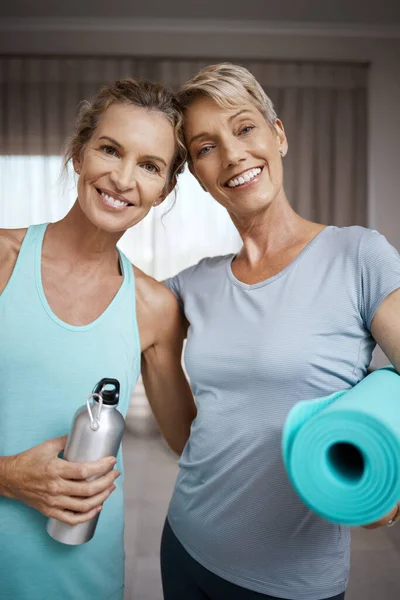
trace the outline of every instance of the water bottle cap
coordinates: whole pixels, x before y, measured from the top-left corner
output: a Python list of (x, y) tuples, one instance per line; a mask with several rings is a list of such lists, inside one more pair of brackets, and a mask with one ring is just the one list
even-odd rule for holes
[[(106, 378), (102, 378), (96, 385), (93, 391), (94, 394), (101, 394), (103, 401), (103, 405), (114, 406), (118, 405), (119, 399), (120, 385), (118, 380), (114, 379)], [(113, 386), (114, 389), (103, 389), (107, 386)], [(95, 396), (95, 401), (98, 401)]]
[(119, 397), (115, 390), (104, 390), (100, 393), (103, 399), (103, 404), (106, 405), (117, 405), (118, 403)]

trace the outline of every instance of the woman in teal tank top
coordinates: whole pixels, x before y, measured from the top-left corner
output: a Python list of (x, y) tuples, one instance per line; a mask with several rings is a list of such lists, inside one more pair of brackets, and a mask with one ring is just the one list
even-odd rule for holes
[[(76, 204), (61, 221), (20, 230), (0, 230), (0, 522), (0, 597), (15, 600), (95, 600), (122, 599), (124, 582), (123, 507), (122, 459), (109, 457), (90, 463), (68, 463), (57, 456), (64, 448), (74, 411), (83, 403), (102, 376), (117, 378), (121, 385), (120, 410), (125, 415), (142, 363), (148, 392), (156, 415), (161, 402), (168, 404), (170, 417), (163, 422), (163, 431), (171, 447), (181, 453), (195, 412), (192, 396), (180, 365), (182, 338), (178, 305), (172, 293), (133, 266), (115, 246), (124, 232), (144, 218), (173, 189), (185, 157), (182, 141), (181, 114), (173, 96), (159, 84), (122, 80), (100, 90), (93, 103), (83, 103), (77, 121), (76, 130), (66, 149), (66, 163), (71, 160), (78, 177)], [(94, 538), (83, 546), (67, 546), (54, 541), (45, 531), (48, 516), (73, 525), (90, 519), (103, 509)], [(86, 481), (97, 474), (97, 480)]]

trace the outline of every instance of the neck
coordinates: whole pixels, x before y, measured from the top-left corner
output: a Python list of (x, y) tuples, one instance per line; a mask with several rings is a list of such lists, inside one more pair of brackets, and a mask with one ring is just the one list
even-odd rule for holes
[(275, 254), (301, 243), (315, 230), (322, 227), (299, 216), (291, 207), (285, 195), (282, 191), (266, 209), (250, 216), (239, 217), (231, 214), (231, 218), (243, 241), (243, 246), (239, 254), (240, 257), (245, 259), (251, 263), (256, 263), (264, 258)]
[(107, 232), (94, 225), (86, 216), (83, 212), (77, 200), (72, 208), (63, 219), (55, 223), (50, 224), (48, 228), (48, 244), (51, 249), (51, 254), (58, 256), (63, 256), (64, 259), (78, 260), (82, 264), (105, 264), (107, 263), (115, 265), (116, 251), (116, 245), (118, 241), (122, 236), (124, 232)]

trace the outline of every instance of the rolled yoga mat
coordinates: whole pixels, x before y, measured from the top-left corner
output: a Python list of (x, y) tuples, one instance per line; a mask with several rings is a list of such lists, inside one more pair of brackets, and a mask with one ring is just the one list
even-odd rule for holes
[(309, 508), (328, 521), (350, 526), (360, 526), (375, 522), (390, 512), (400, 499), (400, 377), (393, 368), (388, 367), (371, 373), (353, 388), (319, 399), (297, 403), (290, 412), (284, 426), (282, 444), (283, 458), (289, 478), (297, 493)]

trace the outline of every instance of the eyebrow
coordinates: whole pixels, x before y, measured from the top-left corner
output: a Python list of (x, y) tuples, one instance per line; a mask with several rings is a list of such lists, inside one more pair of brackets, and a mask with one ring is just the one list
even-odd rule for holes
[[(167, 165), (166, 161), (162, 158), (158, 156), (154, 155), (145, 155), (143, 158), (160, 162), (161, 163), (166, 167), (167, 167)], [(102, 136), (98, 139), (101, 140), (107, 140), (109, 141), (117, 147), (123, 150), (123, 146), (118, 142), (114, 139), (108, 136)]]
[(143, 158), (150, 160), (152, 160), (157, 161), (161, 163), (166, 167), (167, 167), (167, 165), (166, 161), (162, 158), (158, 156), (154, 155), (145, 155)]
[[(211, 136), (208, 132), (202, 132), (192, 137), (188, 145), (190, 146), (194, 141), (199, 139), (202, 138), (206, 138)], [(232, 115), (228, 118), (228, 122), (230, 122), (236, 118), (244, 113), (250, 113), (251, 115), (251, 111), (248, 109), (243, 109)]]
[(114, 139), (108, 136), (102, 136), (98, 139), (101, 140), (107, 140), (109, 141), (119, 148), (123, 148), (123, 146), (118, 142)]

